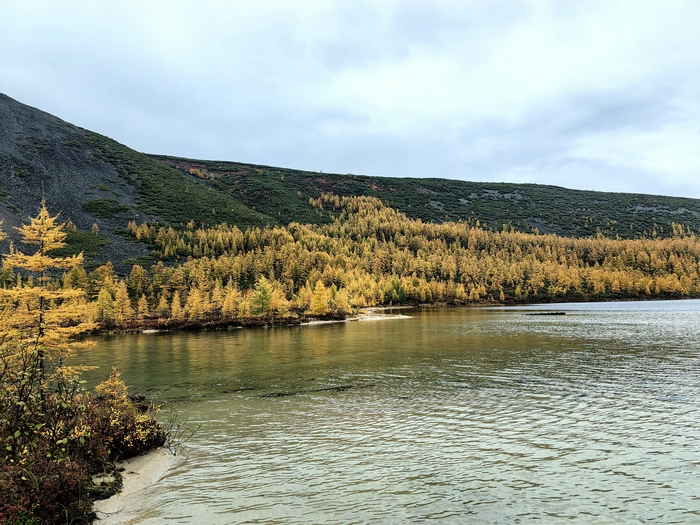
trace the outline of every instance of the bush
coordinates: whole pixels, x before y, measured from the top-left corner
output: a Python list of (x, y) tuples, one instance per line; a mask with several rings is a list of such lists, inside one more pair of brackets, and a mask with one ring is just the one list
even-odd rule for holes
[[(115, 486), (103, 487), (93, 481), (94, 476), (106, 472), (115, 472), (114, 461), (130, 457), (163, 445), (165, 441), (165, 431), (153, 416), (154, 409), (143, 411), (138, 409), (127, 396), (127, 389), (115, 369), (108, 380), (99, 385), (91, 395), (79, 387), (80, 382), (76, 378), (65, 392), (55, 391), (42, 400), (35, 395), (36, 403), (27, 403), (18, 422), (6, 417), (0, 426), (0, 442), (5, 445), (0, 455), (0, 524), (53, 524), (89, 521), (92, 517), (91, 500), (112, 495), (119, 487), (121, 480), (117, 477)], [(6, 389), (0, 395), (0, 405), (4, 410), (12, 400), (12, 388)], [(11, 430), (19, 426), (27, 430)]]

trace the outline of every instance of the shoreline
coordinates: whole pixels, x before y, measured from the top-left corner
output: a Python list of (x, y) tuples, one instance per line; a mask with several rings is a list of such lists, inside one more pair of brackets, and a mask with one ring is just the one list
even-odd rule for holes
[(468, 308), (493, 308), (542, 306), (566, 303), (648, 302), (661, 301), (678, 301), (700, 299), (700, 297), (690, 296), (679, 297), (669, 296), (647, 296), (595, 297), (588, 295), (570, 295), (544, 298), (540, 297), (536, 300), (514, 301), (516, 300), (449, 303), (444, 302), (363, 307), (352, 315), (346, 317), (331, 315), (320, 318), (291, 316), (281, 317), (249, 317), (224, 320), (220, 319), (204, 321), (161, 319), (162, 320), (150, 319), (145, 322), (133, 322), (127, 326), (106, 328), (99, 326), (89, 335), (108, 335), (134, 333), (149, 334), (157, 334), (176, 331), (234, 330), (234, 329), (303, 326), (343, 322), (409, 318), (410, 316), (399, 314), (388, 314), (376, 313), (386, 310), (409, 310), (419, 308), (441, 308), (445, 307)]
[(141, 504), (141, 498), (142, 492), (157, 484), (163, 477), (180, 459), (164, 447), (151, 451), (144, 455), (133, 457), (123, 461), (117, 462), (116, 467), (121, 470), (123, 481), (121, 490), (109, 498), (95, 501), (92, 506), (97, 518), (95, 522), (101, 525), (117, 525), (130, 522), (138, 517), (144, 510)]
[[(302, 326), (311, 326), (315, 325), (336, 323), (355, 322), (376, 321), (383, 320), (406, 319), (411, 318), (411, 316), (400, 314), (388, 314), (376, 313), (382, 310), (396, 309), (389, 307), (372, 307), (368, 308), (364, 308), (354, 315), (344, 319), (332, 320), (313, 320), (299, 324)], [(415, 308), (410, 306), (398, 307), (404, 309), (410, 309)]]

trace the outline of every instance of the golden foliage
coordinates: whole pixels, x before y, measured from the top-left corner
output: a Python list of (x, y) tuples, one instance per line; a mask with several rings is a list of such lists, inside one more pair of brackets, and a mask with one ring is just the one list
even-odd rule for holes
[(223, 224), (212, 228), (189, 227), (184, 230), (132, 224), (131, 233), (148, 242), (161, 257), (190, 257), (176, 268), (154, 267), (148, 286), (153, 303), (163, 294), (179, 293), (180, 300), (187, 302), (191, 294), (194, 312), (205, 289), (212, 293), (215, 282), (229, 282), (222, 296), (204, 311), (204, 318), (241, 317), (247, 312), (271, 315), (270, 302), (273, 290), (300, 314), (347, 313), (349, 309), (367, 306), (398, 304), (545, 301), (565, 297), (571, 299), (687, 297), (700, 295), (700, 244), (692, 232), (679, 224), (674, 226), (675, 237), (626, 240), (599, 237), (578, 239), (511, 231), (492, 231), (467, 223), (428, 224), (410, 219), (373, 198), (324, 195), (311, 203), (336, 217), (330, 224), (318, 226), (291, 224), (286, 227), (243, 230)]

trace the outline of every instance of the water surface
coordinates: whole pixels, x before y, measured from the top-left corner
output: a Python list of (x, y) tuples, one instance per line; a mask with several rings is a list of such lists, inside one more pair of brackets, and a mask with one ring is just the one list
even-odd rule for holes
[[(297, 524), (401, 523), (545, 524), (700, 523), (700, 351), (700, 301), (670, 302), (573, 304), (518, 308), (413, 310), (406, 319), (283, 328), (190, 333), (146, 334), (100, 338), (97, 347), (83, 353), (81, 362), (101, 365), (102, 377), (115, 364), (133, 390), (179, 406), (183, 418), (203, 427), (186, 446), (186, 457), (144, 494), (142, 510), (124, 516), (128, 523)], [(565, 311), (567, 315), (529, 315), (538, 311)]]

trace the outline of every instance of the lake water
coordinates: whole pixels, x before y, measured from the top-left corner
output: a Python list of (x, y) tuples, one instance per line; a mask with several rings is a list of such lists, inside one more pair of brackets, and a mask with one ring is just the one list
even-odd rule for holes
[[(178, 406), (185, 421), (203, 425), (162, 480), (143, 494), (141, 510), (124, 516), (127, 523), (278, 524), (445, 523), (488, 524), (645, 524), (700, 523), (700, 300), (669, 302), (570, 304), (516, 308), (403, 310), (412, 318), (281, 328), (189, 333), (144, 334), (99, 338), (97, 346), (81, 355), (81, 362), (101, 365), (101, 377), (115, 364), (132, 390)], [(561, 310), (567, 315), (530, 315)]]

